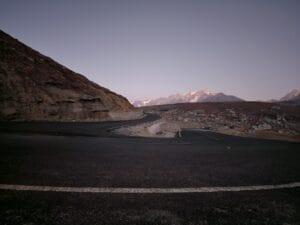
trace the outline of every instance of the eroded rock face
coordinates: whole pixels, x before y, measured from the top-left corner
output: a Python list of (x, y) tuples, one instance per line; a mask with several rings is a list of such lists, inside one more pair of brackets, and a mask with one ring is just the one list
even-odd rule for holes
[(126, 98), (98, 85), (97, 84), (61, 65), (49, 58), (28, 47), (0, 30), (0, 120), (38, 120), (61, 121), (96, 121), (108, 118), (108, 113), (112, 111), (127, 111), (133, 108)]

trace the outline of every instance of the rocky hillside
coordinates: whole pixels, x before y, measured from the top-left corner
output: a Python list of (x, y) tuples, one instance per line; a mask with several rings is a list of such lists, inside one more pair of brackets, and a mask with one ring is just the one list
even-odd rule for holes
[(59, 64), (50, 58), (45, 56), (23, 44), (17, 40), (0, 30), (0, 120), (36, 120), (59, 121), (95, 121), (107, 119), (110, 111), (127, 111), (133, 108), (126, 98), (98, 85), (84, 77)]
[(150, 113), (158, 113), (167, 123), (176, 123), (183, 129), (202, 129), (222, 133), (233, 135), (253, 137), (261, 137), (266, 138), (287, 140), (300, 141), (300, 106), (286, 105), (279, 103), (251, 102), (232, 102), (228, 103), (210, 102), (208, 103), (184, 103), (172, 105), (154, 106), (145, 107), (143, 111)]

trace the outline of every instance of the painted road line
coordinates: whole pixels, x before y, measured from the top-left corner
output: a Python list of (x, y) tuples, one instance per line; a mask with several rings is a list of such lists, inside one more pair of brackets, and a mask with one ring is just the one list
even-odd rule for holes
[(278, 189), (295, 188), (300, 187), (300, 182), (294, 182), (292, 183), (281, 184), (271, 185), (266, 185), (244, 186), (222, 187), (205, 187), (183, 188), (125, 188), (103, 187), (68, 187), (46, 186), (36, 186), (24, 185), (4, 184), (0, 184), (0, 189), (4, 190), (25, 191), (31, 191), (54, 192), (63, 192), (86, 193), (127, 193), (144, 194), (159, 193), (163, 194), (178, 193), (202, 193), (225, 192), (235, 192), (248, 191), (271, 190)]

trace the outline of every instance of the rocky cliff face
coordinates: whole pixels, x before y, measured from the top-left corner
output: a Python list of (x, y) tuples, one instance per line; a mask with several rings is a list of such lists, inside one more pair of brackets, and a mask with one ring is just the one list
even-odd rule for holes
[(0, 30), (0, 120), (38, 120), (61, 121), (95, 121), (107, 119), (109, 111), (127, 111), (133, 108), (127, 99), (115, 93), (92, 82), (83, 76), (74, 72), (51, 59), (28, 47)]

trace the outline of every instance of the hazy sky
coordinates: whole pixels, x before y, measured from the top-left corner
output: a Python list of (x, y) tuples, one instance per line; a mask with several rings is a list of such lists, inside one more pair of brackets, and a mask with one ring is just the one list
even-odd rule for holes
[(180, 0), (118, 0), (97, 1), (29, 0), (0, 0), (0, 28), (30, 46), (75, 71), (83, 74), (90, 79), (127, 97), (131, 100), (166, 96), (170, 94), (205, 89), (233, 94), (249, 100), (279, 98), (291, 89), (300, 88), (300, 1), (278, 0), (218, 0)]

